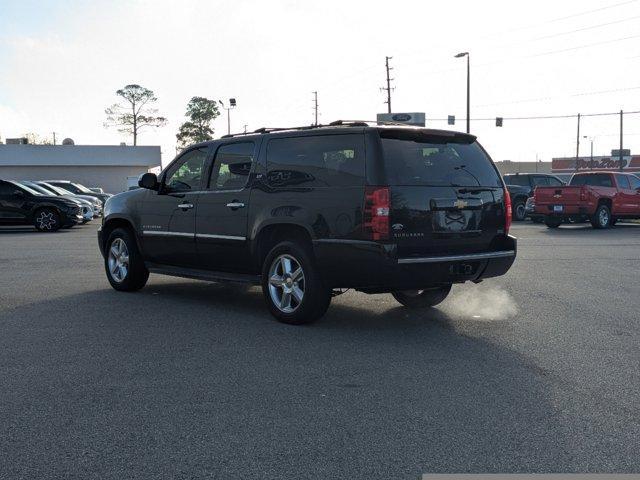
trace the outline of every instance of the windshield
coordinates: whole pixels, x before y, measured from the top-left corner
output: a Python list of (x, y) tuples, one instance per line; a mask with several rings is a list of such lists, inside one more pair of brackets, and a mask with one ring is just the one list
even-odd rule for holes
[(29, 182), (20, 182), (21, 184), (22, 185), (26, 187), (41, 193), (41, 194), (46, 195), (56, 195), (55, 193), (37, 184)]
[(15, 182), (10, 182), (14, 185), (23, 190), (36, 196), (42, 196), (42, 193), (39, 192), (22, 184)]
[(607, 174), (585, 174), (583, 175), (574, 175), (571, 180), (570, 183), (571, 186), (580, 186), (584, 185), (606, 187), (613, 187), (611, 175)]
[(500, 178), (487, 155), (476, 142), (470, 143), (451, 138), (438, 137), (398, 138), (383, 138), (390, 133), (381, 132), (383, 151), (387, 176), (389, 183), (395, 185), (456, 186), (468, 186), (503, 187)]
[(73, 193), (66, 190), (60, 187), (46, 183), (44, 183), (44, 187), (51, 190), (57, 194), (58, 195), (74, 195)]
[(73, 185), (78, 190), (81, 192), (86, 193), (93, 194), (96, 192), (93, 192), (86, 187), (80, 184), (76, 183), (72, 183), (71, 185)]

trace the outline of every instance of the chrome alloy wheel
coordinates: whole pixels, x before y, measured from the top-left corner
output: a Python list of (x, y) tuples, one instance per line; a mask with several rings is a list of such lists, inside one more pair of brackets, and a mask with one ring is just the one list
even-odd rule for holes
[(609, 215), (608, 211), (604, 208), (602, 208), (599, 213), (599, 220), (600, 226), (604, 227), (605, 226), (609, 223)]
[(43, 211), (37, 216), (36, 220), (38, 227), (42, 230), (51, 230), (56, 224), (56, 220), (52, 212)]
[(273, 302), (279, 310), (285, 313), (292, 313), (300, 306), (304, 298), (305, 286), (305, 281), (304, 272), (300, 263), (292, 256), (288, 254), (283, 254), (274, 259), (269, 270), (269, 290), (271, 298)]
[(111, 244), (108, 255), (108, 261), (109, 273), (115, 282), (120, 283), (124, 281), (127, 276), (129, 267), (129, 253), (125, 241), (121, 238), (116, 238)]

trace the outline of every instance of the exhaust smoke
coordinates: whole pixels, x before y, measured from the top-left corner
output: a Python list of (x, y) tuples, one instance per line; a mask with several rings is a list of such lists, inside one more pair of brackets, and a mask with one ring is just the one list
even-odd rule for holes
[(518, 307), (515, 301), (507, 291), (500, 287), (495, 286), (477, 285), (454, 290), (446, 302), (445, 310), (451, 314), (456, 316), (465, 317), (476, 320), (505, 320), (514, 316), (518, 313)]

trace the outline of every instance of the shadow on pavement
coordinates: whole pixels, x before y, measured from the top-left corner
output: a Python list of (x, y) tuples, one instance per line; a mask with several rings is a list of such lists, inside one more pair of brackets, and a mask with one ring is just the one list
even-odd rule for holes
[(63, 475), (82, 478), (164, 477), (251, 478), (419, 478), (422, 472), (554, 472), (579, 470), (583, 460), (563, 428), (562, 415), (552, 407), (546, 374), (517, 353), (483, 339), (458, 334), (450, 317), (436, 309), (419, 313), (383, 306), (363, 294), (361, 309), (336, 301), (325, 318), (307, 328), (283, 325), (271, 320), (258, 289), (244, 290), (197, 282), (171, 281), (162, 283), (154, 281), (136, 295), (103, 289), (29, 305), (1, 314), (0, 357), (0, 451), (6, 476)]

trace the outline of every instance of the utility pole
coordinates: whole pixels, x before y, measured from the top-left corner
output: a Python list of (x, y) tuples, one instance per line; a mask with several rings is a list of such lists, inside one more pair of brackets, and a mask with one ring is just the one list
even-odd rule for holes
[(53, 145), (56, 145), (56, 132), (54, 132), (56, 131), (52, 132), (53, 136)]
[(620, 135), (619, 156), (619, 167), (620, 171), (623, 171), (623, 118), (623, 110), (620, 110)]
[(387, 99), (386, 103), (388, 107), (388, 113), (392, 113), (391, 100), (391, 91), (394, 89), (391, 87), (391, 83), (394, 79), (390, 77), (390, 72), (393, 68), (389, 66), (389, 60), (394, 57), (387, 56), (385, 57), (386, 77), (386, 87), (380, 89), (387, 92)]
[(244, 132), (245, 134), (247, 133), (247, 129), (248, 125), (246, 124), (244, 124), (243, 127), (244, 128)]
[(469, 52), (462, 52), (455, 55), (455, 58), (461, 58), (466, 57), (467, 65), (467, 75), (466, 96), (466, 132), (470, 134), (470, 56)]
[(318, 92), (316, 91), (311, 92), (314, 94), (314, 119), (315, 117), (314, 125), (317, 126), (318, 124)]
[(577, 116), (577, 127), (576, 148), (575, 169), (576, 173), (578, 170), (579, 155), (580, 137), (580, 124), (581, 116), (580, 112)]

